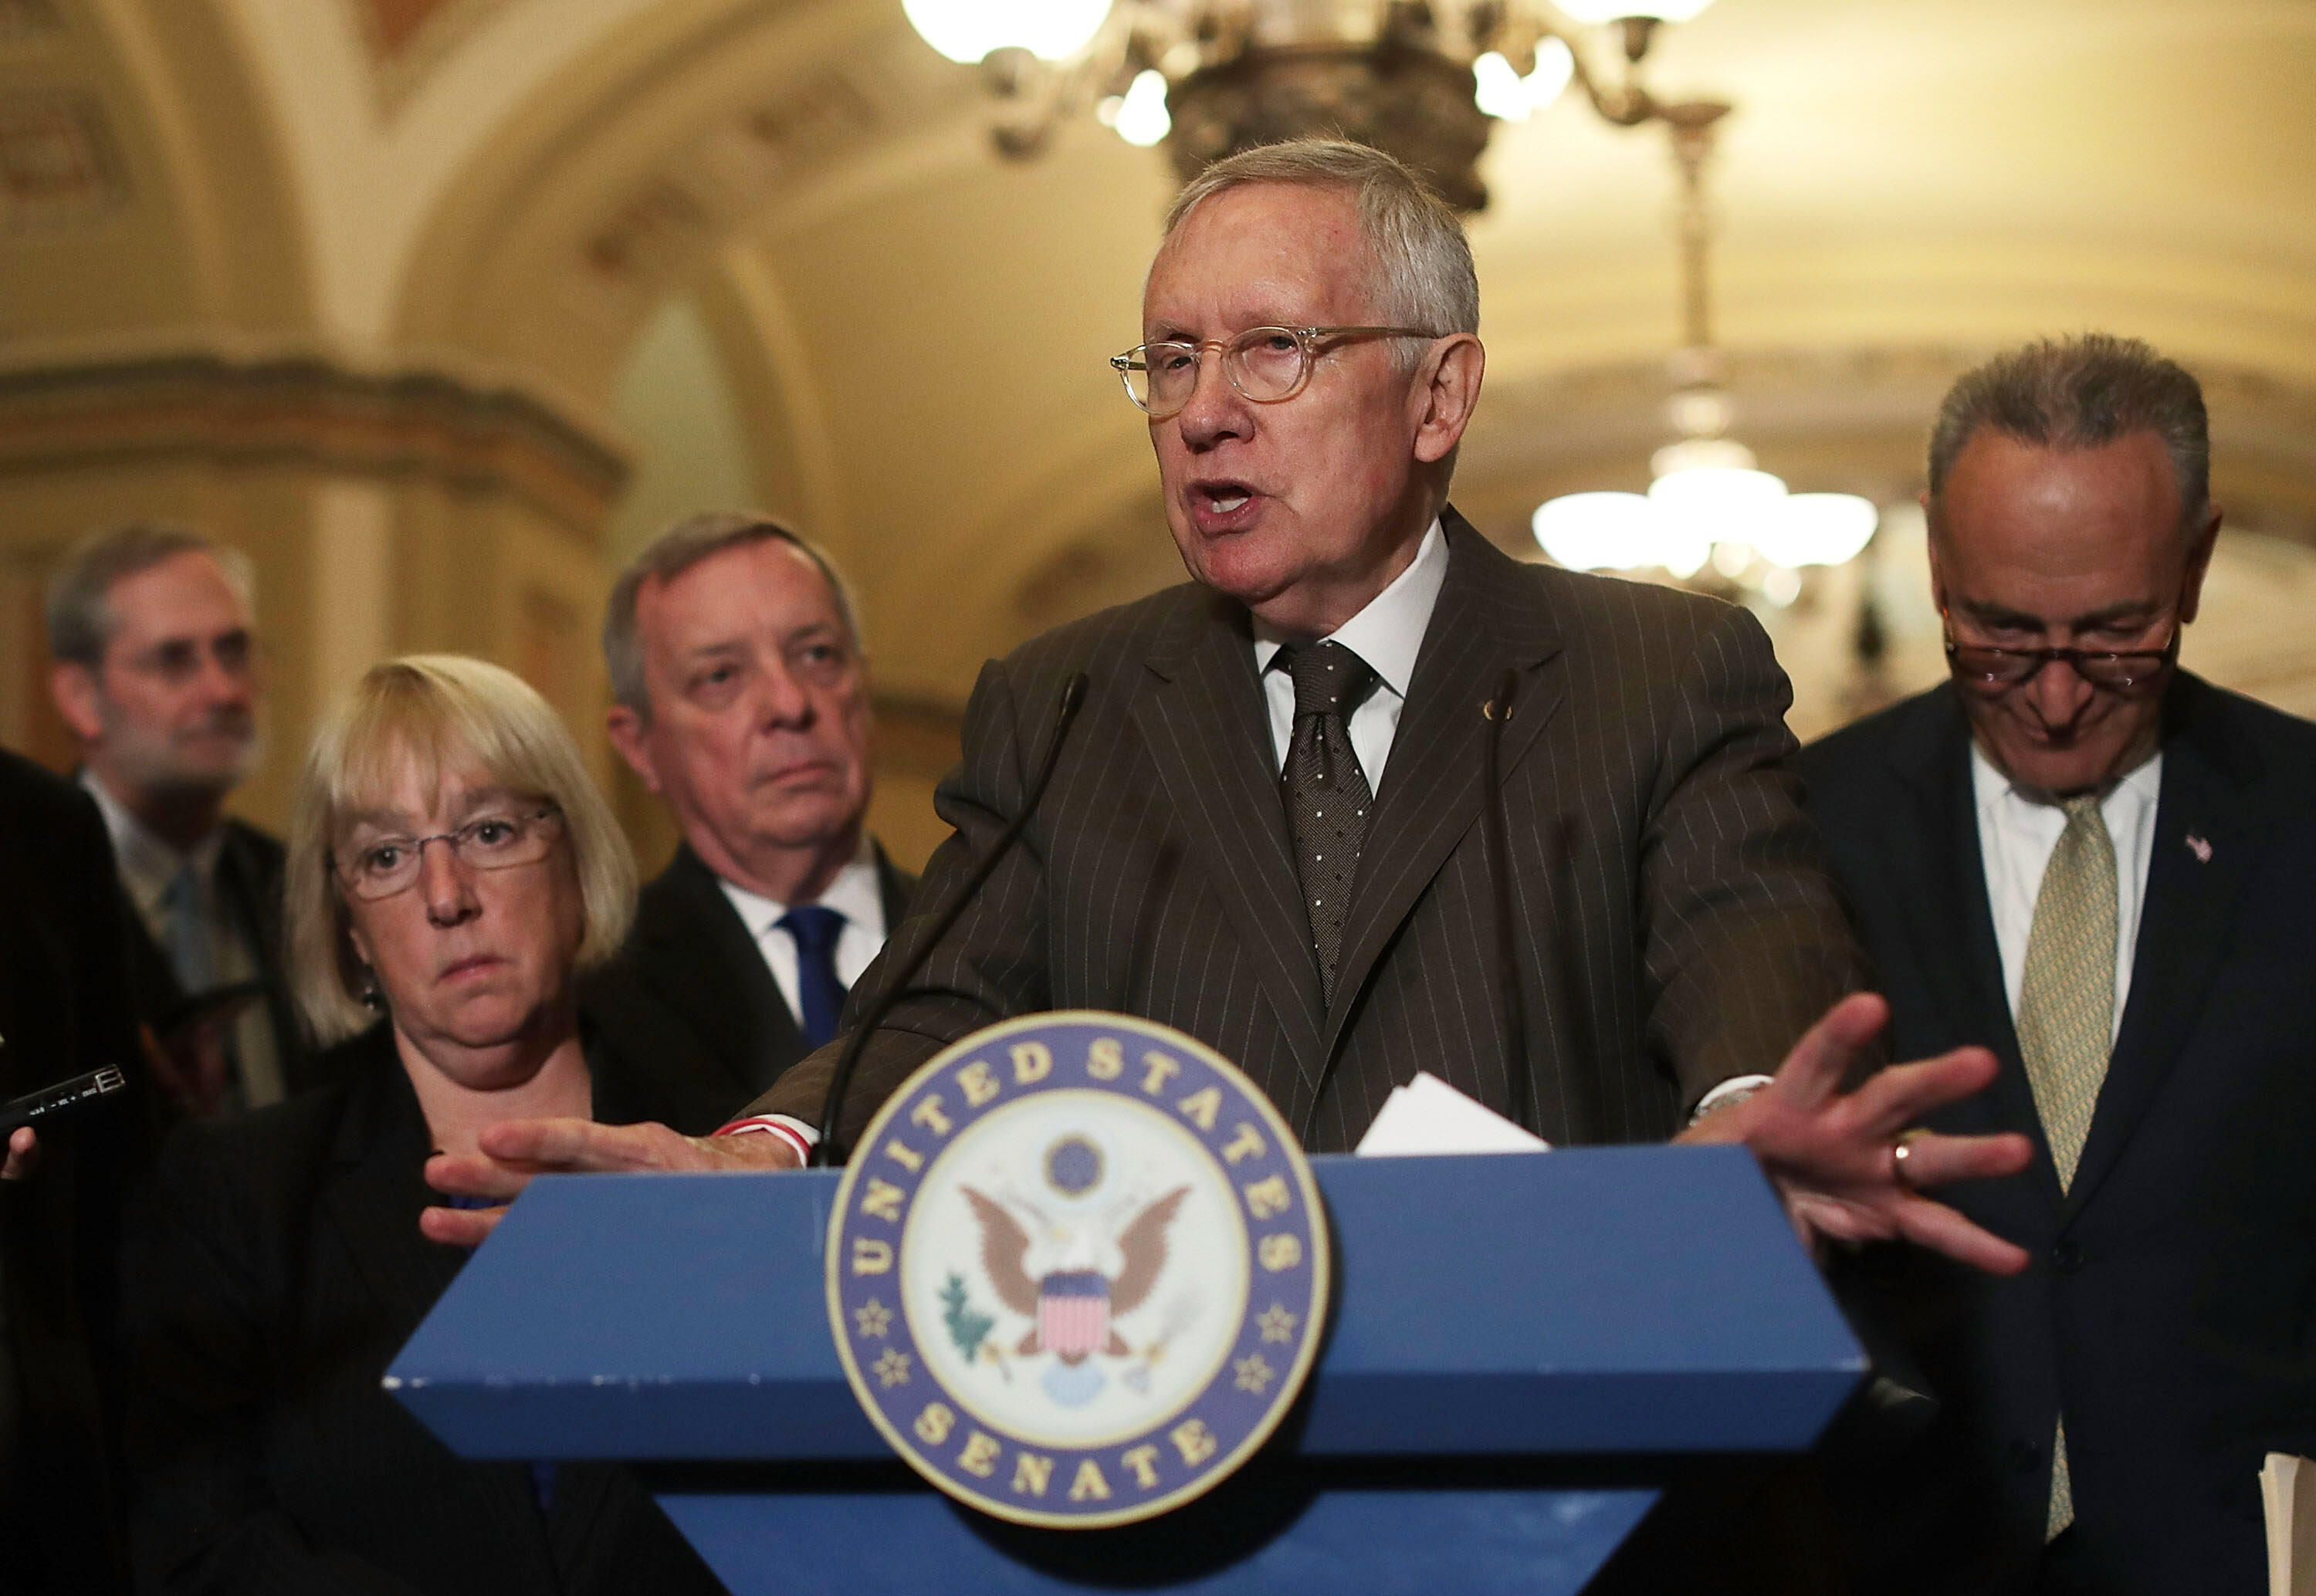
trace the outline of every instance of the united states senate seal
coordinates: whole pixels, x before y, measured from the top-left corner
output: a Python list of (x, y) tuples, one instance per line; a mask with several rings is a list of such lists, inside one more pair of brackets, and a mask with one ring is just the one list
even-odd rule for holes
[(1315, 1356), (1327, 1301), (1330, 1258), (1317, 1191), (1297, 1142), (1267, 1099), (1226, 1060), (1179, 1031), (1123, 1015), (1071, 1010), (996, 1024), (942, 1051), (891, 1097), (860, 1139), (840, 1184), (826, 1250), (831, 1328), (849, 1379), (868, 1414), (898, 1453), (941, 1491), (1004, 1520), (1056, 1527), (1115, 1526), (1158, 1514), (1216, 1485), (1260, 1447), (1294, 1401)]

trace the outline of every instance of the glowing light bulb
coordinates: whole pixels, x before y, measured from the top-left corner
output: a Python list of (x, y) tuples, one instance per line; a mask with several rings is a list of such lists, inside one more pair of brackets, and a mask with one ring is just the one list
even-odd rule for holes
[(1473, 64), (1475, 104), (1484, 114), (1504, 120), (1525, 121), (1532, 110), (1523, 81), (1501, 52), (1491, 50), (1478, 57)]
[(1542, 110), (1554, 101), (1572, 81), (1574, 66), (1572, 52), (1563, 40), (1555, 37), (1544, 40), (1537, 47), (1535, 66), (1521, 82), (1531, 111)]
[(1641, 495), (1625, 492), (1591, 492), (1563, 495), (1546, 501), (1533, 513), (1532, 530), (1544, 552), (1561, 565), (1571, 570), (1629, 569), (1651, 563), (1654, 540), (1653, 515), (1648, 501)]
[(1044, 60), (1063, 60), (1080, 53), (1091, 40), (1109, 14), (1110, 0), (904, 0), (904, 14), (925, 41), (948, 58), (961, 64), (974, 64), (996, 49), (1011, 46), (1025, 48)]
[(1118, 135), (1131, 145), (1145, 147), (1154, 146), (1166, 137), (1171, 125), (1166, 101), (1166, 78), (1156, 69), (1145, 69), (1136, 76), (1118, 106), (1114, 127)]
[(1498, 51), (1488, 51), (1474, 60), (1474, 102), (1483, 113), (1508, 121), (1524, 121), (1535, 111), (1550, 104), (1565, 88), (1573, 74), (1573, 57), (1565, 42), (1550, 37), (1537, 44), (1535, 66), (1525, 78), (1518, 75), (1507, 58)]
[(1875, 533), (1880, 514), (1872, 501), (1856, 495), (1831, 493), (1803, 493), (1788, 497), (1758, 542), (1763, 557), (1775, 565), (1792, 568), (1808, 565), (1839, 565), (1857, 556)]
[(1636, 15), (1670, 22), (1682, 22), (1692, 19), (1709, 5), (1712, 0), (1554, 0), (1557, 9), (1572, 20), (1590, 23), (1608, 23)]

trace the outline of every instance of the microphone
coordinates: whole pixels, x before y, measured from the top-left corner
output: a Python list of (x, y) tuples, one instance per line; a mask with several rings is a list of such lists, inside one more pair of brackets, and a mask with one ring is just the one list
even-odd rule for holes
[(1053, 730), (1044, 759), (1019, 811), (886, 988), (883, 995), (851, 1033), (833, 1068), (824, 1102), (817, 1140), (808, 1162), (812, 1167), (840, 1167), (846, 1161), (837, 1143), (837, 1127), (853, 1075), (868, 1042), (909, 989), (910, 985), (1025, 829), (1053, 777), (1066, 735), (1090, 688), (1090, 677), (1081, 670), (1068, 678), (1057, 700)]
[(1485, 743), (1483, 823), (1493, 899), (1497, 984), (1504, 997), (1510, 1115), (1516, 1122), (1528, 1126), (1532, 1083), (1527, 1065), (1525, 1006), (1519, 975), (1501, 749), (1504, 728), (1510, 718), (1518, 684), (1518, 670), (1507, 669), (1496, 696), (1482, 707), (1489, 723)]

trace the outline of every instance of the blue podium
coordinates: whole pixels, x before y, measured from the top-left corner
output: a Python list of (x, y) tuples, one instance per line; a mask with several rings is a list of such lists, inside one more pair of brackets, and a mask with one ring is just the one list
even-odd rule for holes
[(896, 1461), (856, 1405), (830, 1341), (822, 1263), (835, 1175), (557, 1177), (537, 1181), (403, 1351), (387, 1385), (453, 1450), (475, 1458), (625, 1459), (645, 1467), (663, 1506), (733, 1592), (1049, 1592), (1120, 1587), (1222, 1592), (1579, 1592), (1653, 1506), (1668, 1478), (1809, 1448), (1863, 1375), (1865, 1361), (1750, 1154), (1738, 1148), (1633, 1148), (1460, 1157), (1313, 1159), (1333, 1231), (1338, 1295), (1327, 1342), (1299, 1408), (1264, 1454), (1212, 1494), (1171, 1515), (1121, 1530), (1068, 1532), (1005, 1525), (949, 1502)]

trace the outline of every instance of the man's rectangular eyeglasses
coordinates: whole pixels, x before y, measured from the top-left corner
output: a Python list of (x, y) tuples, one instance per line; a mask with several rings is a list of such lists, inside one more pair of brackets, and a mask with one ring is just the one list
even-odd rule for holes
[(1230, 339), (1143, 344), (1109, 358), (1134, 403), (1154, 420), (1167, 420), (1182, 410), (1194, 393), (1206, 350), (1219, 350), (1225, 376), (1238, 393), (1253, 403), (1276, 403), (1294, 397), (1306, 385), (1318, 347), (1339, 340), (1376, 337), (1434, 339), (1442, 335), (1418, 329), (1384, 326), (1265, 326), (1248, 329)]
[(421, 837), (387, 837), (376, 839), (353, 851), (342, 862), (333, 856), (333, 863), (349, 891), (358, 899), (372, 902), (408, 890), (418, 880), (426, 845), (444, 842), (455, 858), (477, 870), (498, 870), (537, 863), (552, 849), (562, 814), (551, 803), (525, 813), (485, 813), (450, 832)]
[(1949, 627), (1946, 636), (1946, 653), (1952, 674), (1966, 686), (1988, 691), (2006, 690), (2030, 682), (2048, 663), (2064, 661), (2094, 687), (2123, 692), (2151, 681), (2176, 662), (2182, 630), (2175, 625), (2168, 644), (2157, 651), (2094, 651), (2068, 648), (2025, 650), (1955, 643)]
[(213, 659), (219, 672), (231, 678), (248, 674), (255, 661), (256, 644), (249, 631), (237, 629), (208, 640), (173, 637), (126, 661), (127, 668), (174, 686), (183, 686), (201, 674), (205, 658)]

